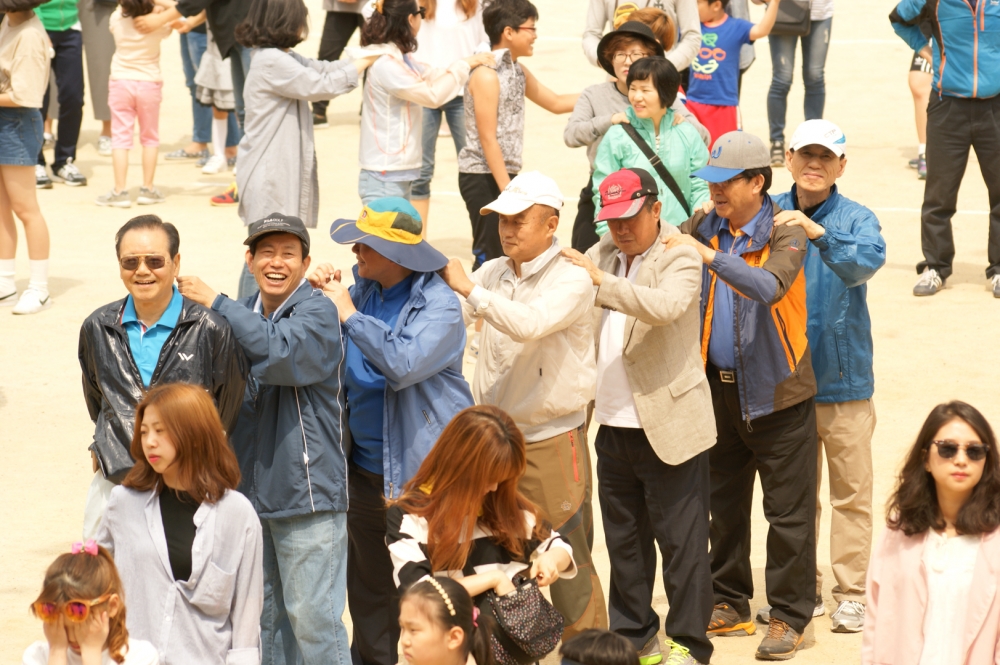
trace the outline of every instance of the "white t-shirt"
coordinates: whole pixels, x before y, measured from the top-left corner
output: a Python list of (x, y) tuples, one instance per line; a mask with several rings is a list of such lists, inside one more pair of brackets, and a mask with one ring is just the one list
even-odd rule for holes
[(964, 638), (968, 600), (981, 541), (981, 536), (958, 536), (950, 538), (931, 529), (925, 541), (923, 559), (927, 576), (928, 594), (923, 627), (924, 643), (919, 665), (962, 665), (965, 661), (962, 649)]
[(489, 42), (483, 27), (482, 16), (482, 2), (477, 2), (477, 12), (471, 17), (466, 17), (459, 7), (456, 0), (438, 0), (435, 18), (424, 20), (417, 36), (418, 47), (415, 56), (416, 60), (438, 69), (446, 69), (456, 61), (470, 56), (476, 53), (489, 51)]
[[(135, 639), (129, 639), (129, 647), (123, 665), (158, 665), (159, 659), (157, 651), (151, 643)], [(49, 646), (46, 640), (41, 640), (30, 645), (24, 653), (22, 661), (23, 665), (47, 665), (49, 657)], [(67, 649), (67, 665), (82, 665), (82, 657), (71, 649)], [(108, 651), (104, 649), (102, 656), (101, 665), (118, 665), (111, 657)]]
[(834, 13), (834, 0), (810, 0), (810, 17), (812, 21), (818, 21), (827, 19), (832, 17)]

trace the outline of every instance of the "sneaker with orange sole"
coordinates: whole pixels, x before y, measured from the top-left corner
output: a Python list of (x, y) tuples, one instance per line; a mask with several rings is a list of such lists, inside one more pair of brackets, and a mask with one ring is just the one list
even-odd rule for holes
[(220, 207), (224, 207), (238, 205), (239, 201), (237, 186), (234, 182), (224, 193), (211, 198), (211, 205)]
[(707, 631), (707, 637), (712, 638), (718, 636), (750, 636), (756, 631), (756, 627), (750, 616), (741, 617), (733, 607), (726, 603), (716, 604)]

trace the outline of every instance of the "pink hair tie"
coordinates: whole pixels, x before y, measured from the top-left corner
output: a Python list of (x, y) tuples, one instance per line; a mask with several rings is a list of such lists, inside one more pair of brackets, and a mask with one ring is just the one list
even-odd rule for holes
[(472, 612), (472, 622), (474, 627), (478, 628), (478, 620), (480, 613), (478, 606), (474, 606)]
[(98, 556), (98, 547), (96, 543), (93, 539), (88, 539), (85, 543), (78, 541), (71, 546), (71, 554), (77, 554), (84, 552), (93, 556)]

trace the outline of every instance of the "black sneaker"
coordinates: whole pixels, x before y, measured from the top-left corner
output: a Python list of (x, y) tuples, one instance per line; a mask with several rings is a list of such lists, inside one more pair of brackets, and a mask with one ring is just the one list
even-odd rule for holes
[(326, 128), (329, 127), (329, 123), (327, 117), (325, 113), (313, 113), (313, 125), (314, 129)]
[(783, 141), (772, 141), (770, 153), (771, 165), (773, 167), (785, 167), (785, 146)]

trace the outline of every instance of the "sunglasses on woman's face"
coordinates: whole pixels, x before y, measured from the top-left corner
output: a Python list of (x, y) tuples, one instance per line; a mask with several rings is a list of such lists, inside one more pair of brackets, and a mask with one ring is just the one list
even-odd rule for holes
[(416, 12), (413, 12), (413, 14), (419, 14), (422, 19), (426, 18), (427, 8), (422, 6), (421, 5)]
[(946, 440), (940, 441), (932, 441), (931, 444), (936, 446), (938, 455), (944, 459), (953, 459), (957, 454), (959, 450), (964, 448), (966, 457), (971, 461), (981, 461), (986, 458), (988, 450), (986, 446), (982, 444), (970, 444), (963, 446), (954, 441)]
[(60, 611), (69, 622), (80, 623), (86, 621), (89, 616), (92, 607), (105, 602), (112, 596), (110, 592), (98, 598), (90, 601), (78, 599), (71, 600), (64, 603), (46, 602), (41, 601), (33, 603), (32, 608), (36, 617), (46, 622), (57, 621)]
[(141, 263), (145, 263), (148, 269), (153, 270), (157, 270), (163, 268), (166, 263), (166, 258), (162, 256), (154, 254), (148, 254), (144, 255), (133, 255), (120, 258), (120, 265), (123, 270), (130, 271), (136, 271)]

